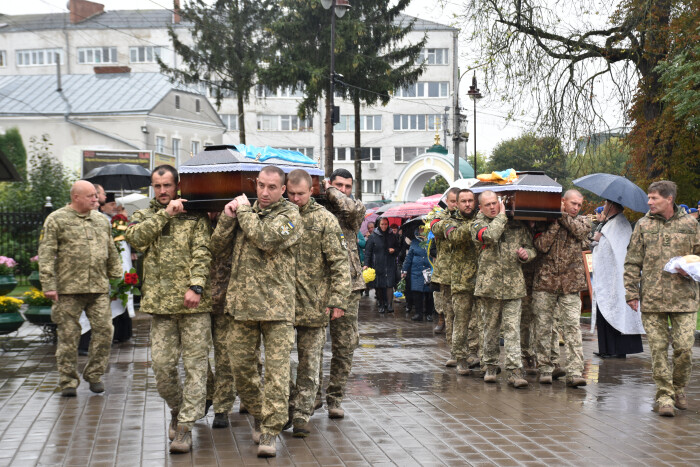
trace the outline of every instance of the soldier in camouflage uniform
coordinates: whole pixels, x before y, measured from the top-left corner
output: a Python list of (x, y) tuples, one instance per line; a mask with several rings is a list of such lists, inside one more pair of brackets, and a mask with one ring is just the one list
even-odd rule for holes
[[(257, 201), (251, 206), (246, 196), (242, 195), (227, 204), (214, 232), (211, 242), (213, 251), (221, 251), (232, 244), (232, 264), (225, 311), (234, 317), (231, 354), (237, 391), (242, 403), (254, 418), (253, 440), (258, 443), (258, 457), (272, 457), (276, 455), (276, 439), (288, 419), (290, 355), (294, 339), (296, 256), (296, 245), (300, 240), (304, 231), (298, 208), (281, 197), (286, 189), (284, 172), (276, 166), (266, 166), (258, 175), (256, 182)], [(265, 383), (262, 389), (256, 350), (259, 339), (263, 342), (265, 357), (264, 361)]]
[[(648, 188), (649, 212), (637, 222), (629, 244), (625, 261), (624, 280), (627, 302), (636, 311), (641, 311), (643, 323), (651, 352), (653, 378), (657, 388), (655, 399), (661, 416), (675, 416), (674, 407), (683, 410), (688, 408), (685, 388), (690, 378), (692, 366), (692, 351), (698, 308), (700, 304), (700, 286), (682, 271), (672, 274), (664, 271), (664, 266), (671, 258), (691, 254), (700, 255), (700, 228), (695, 220), (674, 204), (676, 197), (676, 185), (669, 181), (653, 182)], [(668, 363), (669, 336), (671, 337), (673, 350), (672, 367)], [(672, 325), (669, 333), (669, 320)]]
[(331, 175), (330, 180), (325, 181), (326, 198), (329, 204), (329, 210), (337, 219), (346, 240), (351, 282), (351, 291), (346, 298), (345, 312), (343, 316), (330, 321), (330, 332), (332, 344), (332, 354), (329, 383), (326, 389), (326, 398), (329, 418), (344, 418), (344, 412), (341, 405), (344, 394), (345, 387), (351, 370), (354, 351), (359, 342), (358, 319), (358, 312), (360, 296), (365, 287), (358, 252), (356, 238), (365, 214), (365, 207), (361, 200), (352, 199), (353, 178), (349, 171), (342, 169), (336, 169)]
[(303, 221), (304, 231), (301, 241), (297, 244), (296, 299), (295, 327), (297, 336), (298, 365), (296, 379), (291, 385), (289, 414), (295, 437), (305, 437), (309, 434), (308, 421), (314, 410), (314, 399), (319, 387), (320, 359), (325, 341), (326, 326), (330, 317), (331, 322), (342, 317), (351, 286), (346, 239), (334, 215), (311, 199), (312, 179), (306, 171), (297, 168), (288, 175), (287, 190), (289, 200), (298, 206)]
[(521, 298), (527, 294), (521, 265), (534, 259), (536, 255), (529, 230), (520, 221), (510, 220), (506, 217), (504, 205), (493, 191), (484, 191), (479, 198), (481, 211), (477, 216), (471, 227), (472, 240), (481, 251), (474, 295), (483, 299), (484, 330), (484, 345), (482, 365), (487, 369), (483, 380), (488, 383), (497, 383), (499, 352), (499, 332), (502, 324), (506, 354), (505, 365), (508, 376), (508, 384), (516, 388), (527, 387), (529, 383), (523, 378), (521, 369), (520, 328), (520, 312)]
[[(451, 270), (452, 252), (449, 242), (434, 233), (435, 237), (434, 241), (436, 245), (436, 258), (434, 262), (431, 284), (434, 290), (434, 303), (438, 318), (438, 322), (433, 331), (437, 332), (445, 332), (448, 348), (452, 349), (452, 339), (454, 315), (451, 294)], [(450, 220), (456, 215), (457, 199), (460, 189), (455, 187), (450, 189), (445, 196), (446, 210), (438, 214), (433, 221), (433, 225), (441, 220)], [(447, 368), (457, 366), (457, 360), (452, 354), (446, 363)]]
[[(220, 245), (216, 244), (224, 249), (220, 251), (211, 248), (212, 258), (209, 283), (211, 292), (212, 310), (211, 318), (212, 324), (212, 337), (214, 352), (215, 374), (209, 370), (208, 376), (207, 399), (212, 399), (215, 415), (212, 425), (215, 428), (224, 428), (229, 426), (228, 413), (232, 410), (236, 395), (231, 356), (231, 345), (233, 341), (233, 317), (225, 312), (226, 297), (231, 271), (232, 244)], [(215, 225), (221, 213), (210, 213), (210, 217)]]
[(92, 327), (92, 337), (88, 354), (88, 360), (83, 372), (83, 378), (89, 382), (90, 390), (97, 393), (105, 391), (101, 379), (107, 368), (113, 333), (109, 294), (109, 279), (122, 277), (121, 258), (112, 239), (111, 228), (104, 216), (94, 210), (98, 203), (95, 187), (87, 181), (78, 181), (71, 188), (71, 203), (48, 216), (42, 229), (38, 253), (40, 280), (46, 296), (55, 302), (52, 311), (52, 320), (57, 326), (58, 341), (56, 351), (56, 358), (59, 375), (59, 386), (64, 397), (76, 397), (79, 380), (77, 369), (78, 346), (81, 334), (79, 318), (84, 309)]
[[(440, 220), (433, 222), (432, 229), (435, 236), (447, 240), (452, 254), (450, 276), (452, 306), (453, 314), (452, 325), (447, 327), (452, 329), (451, 354), (457, 361), (457, 373), (461, 375), (467, 375), (471, 373), (470, 368), (479, 365), (479, 313), (475, 303), (474, 294), (479, 253), (471, 238), (471, 226), (475, 213), (475, 201), (473, 191), (465, 189), (460, 191), (458, 197), (458, 210), (452, 218)], [(448, 324), (452, 320), (446, 319)]]
[[(183, 206), (184, 199), (177, 199), (178, 172), (168, 164), (154, 168), (151, 179), (155, 195), (149, 208), (137, 211), (125, 233), (126, 241), (135, 249), (144, 253), (141, 311), (152, 315), (151, 330), (151, 344), (152, 364), (158, 391), (170, 408), (172, 416), (169, 431), (171, 442), (170, 451), (175, 453), (190, 452), (192, 443), (191, 430), (196, 420), (204, 416), (207, 374), (208, 355), (211, 344), (211, 299), (207, 284), (212, 256), (209, 247), (211, 231), (209, 219), (202, 213), (186, 213)], [(177, 374), (181, 356), (185, 374), (184, 387)]]
[(552, 384), (554, 366), (551, 359), (552, 341), (552, 334), (556, 329), (555, 322), (561, 330), (567, 351), (567, 386), (572, 387), (586, 386), (586, 381), (582, 376), (584, 366), (580, 325), (581, 304), (580, 292), (587, 288), (581, 252), (588, 246), (587, 239), (591, 226), (588, 217), (578, 215), (583, 202), (583, 196), (577, 190), (567, 190), (562, 199), (562, 216), (550, 224), (544, 232), (537, 234), (534, 240), (535, 247), (541, 254), (533, 285), (533, 307), (536, 311), (536, 348), (541, 384)]

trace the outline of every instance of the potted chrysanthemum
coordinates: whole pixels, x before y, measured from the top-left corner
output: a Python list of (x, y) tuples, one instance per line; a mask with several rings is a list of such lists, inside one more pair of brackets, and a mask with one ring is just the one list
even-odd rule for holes
[(19, 312), (19, 310), (24, 301), (16, 298), (5, 296), (0, 296), (0, 334), (6, 334), (17, 330), (25, 320)]
[(0, 295), (5, 295), (12, 291), (18, 284), (14, 276), (15, 269), (18, 263), (12, 258), (4, 256), (0, 256)]
[(51, 314), (52, 300), (46, 297), (43, 292), (35, 288), (23, 293), (23, 301), (28, 305), (27, 309), (24, 313), (25, 317), (31, 324), (42, 325), (51, 323)]

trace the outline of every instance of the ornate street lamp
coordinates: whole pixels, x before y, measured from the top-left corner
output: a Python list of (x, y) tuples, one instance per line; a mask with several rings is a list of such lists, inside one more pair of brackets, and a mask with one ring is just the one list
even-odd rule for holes
[(477, 100), (481, 99), (483, 96), (477, 86), (477, 82), (476, 77), (474, 72), (471, 85), (467, 94), (474, 102), (474, 132), (473, 136), (474, 148), (474, 174), (476, 178), (477, 172), (477, 161), (476, 138), (476, 104)]
[(325, 151), (325, 176), (330, 177), (333, 166), (333, 125), (339, 122), (339, 114), (334, 105), (334, 88), (335, 66), (335, 17), (342, 18), (350, 7), (349, 0), (320, 0), (323, 8), (331, 10), (331, 52), (330, 73), (329, 96), (330, 110), (329, 108), (326, 116), (325, 127), (326, 136), (325, 141), (326, 146)]

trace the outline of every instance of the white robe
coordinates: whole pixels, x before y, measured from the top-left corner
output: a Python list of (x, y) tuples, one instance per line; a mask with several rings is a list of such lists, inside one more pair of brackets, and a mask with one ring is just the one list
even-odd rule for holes
[[(122, 304), (122, 300), (118, 299), (111, 301), (110, 305), (111, 307), (112, 319), (113, 319), (127, 311), (132, 318), (135, 316), (133, 300), (133, 294), (129, 293), (126, 309)], [(129, 244), (124, 241), (120, 241), (120, 247), (122, 248), (121, 255), (123, 273), (130, 271), (133, 266), (131, 258), (131, 249)], [(79, 322), (81, 326), (81, 334), (88, 332), (91, 328), (90, 324), (85, 312), (84, 310), (79, 318)]]
[(632, 232), (631, 225), (621, 212), (606, 223), (602, 229), (602, 236), (597, 246), (593, 247), (592, 256), (593, 269), (592, 280), (592, 287), (593, 291), (592, 306), (591, 332), (595, 330), (596, 318), (596, 305), (601, 312), (607, 322), (622, 334), (645, 334), (641, 319), (641, 313), (635, 311), (626, 303), (623, 277), (625, 256)]

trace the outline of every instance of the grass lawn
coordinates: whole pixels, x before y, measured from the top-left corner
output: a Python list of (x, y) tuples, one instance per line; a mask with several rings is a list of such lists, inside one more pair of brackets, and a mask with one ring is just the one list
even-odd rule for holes
[(24, 292), (28, 291), (32, 289), (32, 285), (18, 285), (12, 292), (7, 295), (13, 297), (18, 298), (22, 298)]

